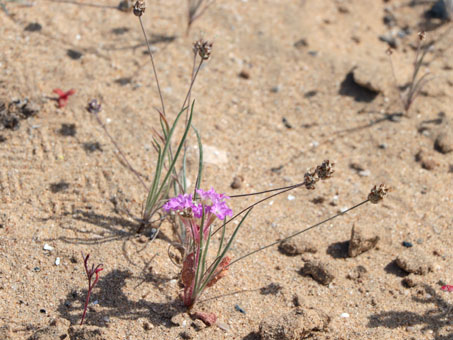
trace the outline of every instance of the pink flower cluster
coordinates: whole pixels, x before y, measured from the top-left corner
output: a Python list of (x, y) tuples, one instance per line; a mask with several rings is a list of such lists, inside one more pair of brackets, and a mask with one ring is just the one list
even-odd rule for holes
[(216, 218), (223, 220), (228, 216), (232, 216), (232, 211), (225, 202), (225, 200), (230, 198), (223, 194), (217, 194), (213, 188), (207, 191), (200, 189), (196, 189), (197, 201), (194, 200), (192, 194), (181, 194), (172, 198), (162, 207), (165, 212), (177, 212), (189, 232), (197, 243), (199, 242), (199, 233), (201, 221), (204, 213), (204, 216), (203, 236), (206, 237), (210, 226)]

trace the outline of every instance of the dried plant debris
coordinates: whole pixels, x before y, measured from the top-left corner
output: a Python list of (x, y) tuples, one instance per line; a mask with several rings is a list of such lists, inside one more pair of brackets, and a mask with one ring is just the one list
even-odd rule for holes
[(36, 115), (40, 109), (40, 105), (33, 101), (26, 98), (22, 100), (20, 99), (14, 99), (8, 103), (0, 99), (0, 130), (5, 129), (17, 130), (20, 126), (20, 121), (24, 120)]

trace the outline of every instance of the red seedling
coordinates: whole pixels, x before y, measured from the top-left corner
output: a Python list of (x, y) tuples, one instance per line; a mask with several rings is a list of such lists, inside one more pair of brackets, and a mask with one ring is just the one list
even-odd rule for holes
[(57, 88), (52, 91), (58, 95), (58, 100), (57, 98), (59, 108), (62, 108), (67, 105), (68, 100), (69, 96), (73, 95), (76, 91), (73, 89), (71, 89), (65, 92), (58, 88)]
[(450, 292), (453, 292), (453, 285), (445, 285), (441, 287), (442, 290)]
[[(82, 325), (87, 311), (87, 309), (89, 302), (90, 296), (93, 289), (97, 283), (99, 279), (99, 272), (103, 270), (102, 265), (103, 264), (98, 264), (95, 268), (94, 263), (91, 268), (92, 269), (88, 269), (88, 260), (90, 255), (88, 253), (86, 257), (85, 257), (82, 252), (82, 257), (84, 260), (84, 265), (88, 281), (88, 290), (83, 312), (82, 319), (80, 325)], [(93, 282), (92, 281), (93, 275), (95, 275), (95, 278)]]

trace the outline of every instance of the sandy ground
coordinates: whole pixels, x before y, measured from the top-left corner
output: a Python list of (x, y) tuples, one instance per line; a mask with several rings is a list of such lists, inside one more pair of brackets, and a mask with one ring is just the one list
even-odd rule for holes
[[(328, 318), (323, 327), (307, 327), (307, 339), (453, 339), (453, 295), (441, 290), (442, 285), (452, 283), (453, 215), (453, 160), (452, 113), (453, 63), (451, 23), (425, 18), (424, 13), (432, 6), (428, 1), (410, 6), (410, 1), (347, 0), (339, 1), (268, 0), (216, 1), (186, 35), (186, 2), (150, 0), (143, 20), (152, 43), (168, 116), (173, 120), (181, 105), (189, 84), (192, 59), (191, 43), (201, 37), (214, 41), (213, 55), (200, 72), (191, 98), (196, 99), (194, 120), (207, 151), (203, 187), (231, 194), (255, 192), (302, 181), (305, 170), (329, 159), (337, 164), (335, 175), (312, 191), (300, 189), (267, 202), (253, 210), (230, 253), (234, 258), (317, 222), (365, 199), (373, 184), (385, 183), (394, 189), (382, 204), (365, 206), (294, 239), (312, 245), (318, 252), (289, 257), (272, 247), (230, 267), (229, 275), (210, 288), (194, 308), (218, 314), (218, 326), (206, 327), (181, 313), (177, 268), (167, 256), (168, 245), (177, 237), (165, 223), (158, 239), (149, 243), (150, 229), (138, 234), (136, 221), (147, 193), (118, 157), (117, 151), (85, 106), (96, 97), (103, 106), (100, 116), (131, 162), (150, 184), (156, 159), (151, 143), (151, 130), (159, 124), (155, 108), (161, 107), (139, 23), (134, 15), (114, 9), (37, 0), (30, 6), (6, 1), (9, 16), (0, 10), (0, 102), (31, 99), (40, 109), (14, 129), (0, 127), (0, 211), (0, 323), (2, 339), (260, 339), (260, 323), (287, 315), (299, 304), (302, 310), (314, 309)], [(411, 76), (419, 30), (427, 30), (426, 42), (435, 42), (420, 72), (422, 76), (428, 69), (434, 79), (428, 83), (405, 116), (401, 116), (402, 108), (386, 52), (389, 45), (378, 37), (396, 35), (396, 48), (392, 56), (399, 85), (405, 85)], [(104, 264), (100, 280), (93, 293), (85, 325), (79, 328), (86, 288), (81, 252), (92, 254), (90, 261)], [(380, 237), (377, 247), (353, 258), (346, 254), (353, 225), (367, 235)], [(313, 257), (330, 266), (334, 280), (325, 286), (299, 270)], [(421, 275), (409, 274), (398, 267), (395, 260), (404, 255), (429, 269)], [(65, 107), (58, 109), (52, 89), (77, 90)], [(193, 184), (196, 170), (196, 138), (190, 136), (189, 170)], [(230, 200), (233, 210), (238, 211), (256, 198)], [(240, 189), (229, 187), (236, 176), (244, 178)], [(355, 274), (359, 265), (367, 270), (359, 278)], [(118, 5), (103, 0), (100, 5)], [(359, 75), (366, 81), (358, 84)]]

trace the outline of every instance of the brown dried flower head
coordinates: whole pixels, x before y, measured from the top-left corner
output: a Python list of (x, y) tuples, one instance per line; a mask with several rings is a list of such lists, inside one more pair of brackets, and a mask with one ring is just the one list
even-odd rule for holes
[(316, 171), (315, 169), (316, 174), (319, 179), (324, 180), (332, 177), (333, 172), (334, 174), (334, 168), (333, 170), (334, 164), (335, 163), (330, 163), (330, 161), (329, 160), (325, 160), (320, 166), (317, 166)]
[(194, 43), (194, 48), (193, 46), (194, 53), (199, 55), (203, 60), (208, 60), (210, 56), (212, 51), (213, 43), (200, 39)]
[(309, 171), (305, 173), (304, 177), (304, 181), (305, 185), (308, 190), (313, 190), (315, 189), (315, 185), (319, 180), (319, 178), (316, 172), (317, 171), (311, 172)]
[(140, 17), (142, 16), (145, 11), (146, 7), (145, 2), (142, 0), (137, 0), (135, 4), (133, 10), (134, 15)]
[(426, 38), (426, 33), (424, 31), (420, 31), (418, 34), (419, 40), (422, 41)]
[(371, 191), (368, 196), (368, 199), (371, 203), (376, 204), (382, 200), (386, 195), (390, 189), (384, 184), (380, 184), (378, 188), (376, 185), (371, 189)]

